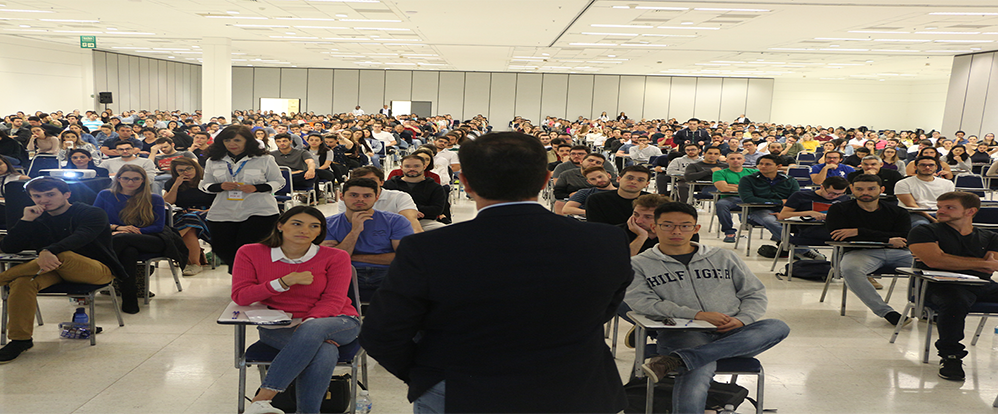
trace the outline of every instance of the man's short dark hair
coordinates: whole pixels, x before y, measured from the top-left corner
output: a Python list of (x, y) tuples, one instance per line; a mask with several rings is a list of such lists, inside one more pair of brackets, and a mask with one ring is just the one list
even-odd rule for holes
[(574, 151), (579, 150), (584, 151), (588, 154), (590, 153), (590, 149), (587, 146), (583, 145), (576, 145), (571, 148), (571, 151)]
[(933, 145), (932, 141), (927, 139), (923, 139), (918, 142), (918, 145), (923, 145), (927, 146), (932, 147)]
[(566, 144), (561, 144), (556, 147), (556, 149), (567, 148), (571, 149), (571, 146)]
[(836, 176), (831, 176), (833, 177), (828, 177), (822, 182), (821, 186), (826, 189), (831, 188), (838, 190), (843, 190), (847, 188), (850, 183), (844, 178)]
[(37, 116), (30, 116), (26, 119), (29, 121), (41, 122), (41, 118)]
[(344, 183), (341, 190), (344, 194), (352, 187), (360, 187), (369, 188), (373, 190), (376, 195), (379, 191), (379, 187), (377, 183), (373, 180), (369, 178), (354, 178), (349, 180)]
[(704, 149), (704, 153), (712, 149), (716, 150), (719, 152), (721, 152), (721, 150), (719, 147), (715, 146), (711, 146)]
[[(468, 141), (460, 147), (459, 156), (462, 172), (472, 190), (481, 197), (490, 200), (499, 200), (518, 201), (534, 198), (547, 183), (548, 171), (547, 151), (536, 138), (525, 134), (513, 132), (488, 133), (475, 140)], [(582, 146), (588, 153), (588, 148)]]
[(972, 208), (981, 209), (981, 201), (978, 195), (969, 192), (959, 191), (954, 191), (941, 194), (936, 200), (937, 201), (958, 200), (964, 209)]
[(620, 171), (619, 176), (622, 177), (629, 172), (634, 172), (647, 175), (648, 179), (652, 178), (652, 174), (651, 170), (646, 167), (639, 165), (633, 165), (624, 168)]
[(353, 179), (366, 176), (370, 174), (374, 174), (380, 181), (384, 182), (385, 178), (383, 170), (379, 168), (371, 166), (365, 166), (356, 168), (350, 171), (350, 178)]
[(691, 118), (686, 122), (695, 122), (699, 123), (700, 121), (699, 119), (695, 118)]
[(604, 161), (605, 162), (606, 161), (606, 157), (604, 155), (597, 153), (588, 153), (583, 159), (592, 157), (597, 158), (598, 158)]
[(775, 164), (779, 166), (781, 163), (779, 159), (776, 155), (771, 154), (767, 154), (758, 158), (756, 162), (757, 166), (759, 162), (763, 160), (769, 160), (773, 162)]
[[(879, 186), (883, 187), (883, 180), (879, 176), (871, 174), (861, 174), (852, 179), (852, 183), (854, 184), (858, 182), (875, 182)], [(831, 178), (833, 177), (828, 177)], [(835, 177), (838, 178), (840, 177)]]
[(292, 140), (291, 135), (287, 133), (278, 133), (280, 134), (276, 134), (273, 138), (275, 142), (279, 139), (288, 139), (289, 141)]
[(694, 207), (688, 204), (679, 202), (668, 202), (658, 206), (654, 212), (654, 219), (657, 221), (662, 214), (677, 212), (683, 213), (691, 216), (696, 224), (698, 217), (698, 212)]
[(120, 140), (116, 142), (115, 141), (114, 147), (117, 148), (123, 145), (127, 145), (133, 147), (134, 149), (134, 146), (132, 142), (125, 140)]
[(843, 158), (843, 153), (837, 150), (831, 150), (833, 151), (828, 151), (824, 153), (826, 158), (827, 156), (828, 155), (834, 153), (839, 155), (839, 158)]
[(115, 130), (118, 131), (124, 128), (131, 129), (132, 127), (133, 126), (124, 123), (120, 123), (116, 126)]
[(55, 189), (63, 194), (71, 192), (70, 191), (68, 184), (60, 178), (54, 177), (40, 177), (33, 179), (26, 183), (24, 188), (26, 192), (46, 192)]
[(670, 197), (662, 194), (647, 194), (638, 197), (632, 202), (632, 206), (636, 208), (637, 207), (650, 208), (655, 209), (659, 206), (665, 203), (669, 203), (674, 201)]
[(863, 153), (870, 154), (870, 152), (869, 148), (864, 147), (860, 147), (855, 149), (854, 153)]
[(168, 143), (172, 145), (174, 144), (174, 142), (171, 138), (167, 137), (161, 137), (154, 141), (154, 144), (159, 144)]

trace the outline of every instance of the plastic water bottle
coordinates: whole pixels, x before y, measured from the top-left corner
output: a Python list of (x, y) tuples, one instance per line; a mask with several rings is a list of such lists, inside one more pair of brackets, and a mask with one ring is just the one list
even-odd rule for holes
[(356, 404), (356, 414), (369, 414), (373, 406), (372, 402), (369, 396), (369, 392), (366, 390), (361, 390), (357, 399)]
[(993, 342), (992, 349), (994, 351), (998, 351), (998, 326), (996, 326), (995, 329), (995, 334), (993, 338)]
[(85, 311), (85, 308), (79, 306), (75, 312), (72, 317), (72, 322), (79, 324), (89, 324), (89, 318)]

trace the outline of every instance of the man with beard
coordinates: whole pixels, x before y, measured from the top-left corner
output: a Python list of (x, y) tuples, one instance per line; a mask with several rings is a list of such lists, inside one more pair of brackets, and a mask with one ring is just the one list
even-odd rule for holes
[(930, 283), (926, 299), (938, 307), (937, 326), (939, 337), (935, 344), (941, 360), (938, 375), (946, 380), (961, 381), (965, 378), (961, 359), (968, 354), (963, 344), (965, 320), (971, 306), (976, 302), (998, 302), (998, 284), (990, 280), (993, 272), (998, 271), (998, 234), (987, 230), (978, 229), (973, 226), (973, 217), (980, 210), (981, 202), (976, 194), (964, 192), (948, 192), (940, 195), (936, 200), (937, 210), (936, 217), (938, 222), (915, 227), (908, 233), (908, 243), (912, 254), (918, 259), (915, 263), (916, 268), (958, 272), (979, 277), (988, 282), (981, 285), (957, 285), (942, 283)]
[(431, 179), (424, 176), (425, 165), (423, 159), (414, 154), (403, 157), (401, 167), (404, 176), (395, 176), (384, 183), (383, 188), (393, 190), (403, 191), (409, 194), (417, 206), (419, 222), (425, 232), (445, 226), (436, 219), (441, 215), (445, 208), (447, 195), (442, 186)]
[(889, 323), (896, 325), (902, 315), (889, 306), (877, 293), (867, 276), (882, 267), (902, 267), (911, 266), (912, 256), (905, 248), (907, 244), (906, 236), (910, 227), (910, 217), (907, 211), (893, 204), (880, 202), (879, 197), (884, 188), (880, 177), (870, 174), (856, 176), (851, 185), (851, 190), (856, 199), (833, 204), (828, 208), (825, 225), (834, 241), (864, 241), (889, 243), (892, 248), (874, 249), (859, 248), (847, 251), (840, 261), (842, 268), (841, 272), (847, 287), (878, 316), (886, 319)]
[(379, 186), (374, 180), (367, 178), (355, 178), (344, 183), (341, 195), (345, 208), (342, 213), (327, 217), (327, 236), (322, 245), (343, 250), (350, 254), (352, 263), (357, 271), (359, 284), (361, 288), (361, 300), (368, 300), (371, 293), (378, 288), (395, 256), (395, 252), (401, 239), (413, 233), (413, 229), (405, 217), (398, 214), (373, 209), (379, 198)]
[(575, 192), (569, 199), (562, 211), (564, 215), (575, 215), (586, 216), (586, 200), (592, 195), (604, 191), (610, 191), (618, 189), (613, 184), (612, 180), (608, 173), (600, 165), (594, 165), (583, 169), (582, 174), (587, 182), (591, 187), (581, 189)]
[(882, 168), (883, 164), (882, 160), (876, 156), (871, 155), (863, 158), (860, 164), (861, 171), (854, 171), (847, 176), (847, 179), (851, 181), (860, 175), (867, 174), (875, 175), (881, 178), (885, 189), (884, 194), (894, 197), (895, 185), (906, 177), (896, 170), (886, 169)]

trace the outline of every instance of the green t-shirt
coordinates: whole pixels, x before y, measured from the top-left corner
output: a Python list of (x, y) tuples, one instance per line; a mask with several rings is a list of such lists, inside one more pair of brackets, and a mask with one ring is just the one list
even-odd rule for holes
[[(758, 169), (748, 168), (743, 168), (741, 172), (734, 172), (729, 169), (724, 169), (713, 172), (712, 179), (713, 182), (724, 181), (729, 184), (738, 184), (741, 178), (752, 174), (758, 172)], [(729, 196), (722, 196), (718, 198), (731, 197)]]

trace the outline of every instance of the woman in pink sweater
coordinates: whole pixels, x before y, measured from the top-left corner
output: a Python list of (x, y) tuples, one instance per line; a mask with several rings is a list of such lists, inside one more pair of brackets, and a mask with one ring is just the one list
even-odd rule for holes
[(347, 293), (351, 283), (351, 264), (349, 254), (341, 250), (318, 246), (326, 234), (325, 219), (319, 210), (304, 205), (289, 209), (280, 217), (271, 235), (261, 243), (245, 245), (238, 250), (233, 268), (232, 298), (239, 306), (258, 302), (292, 315), (292, 326), (259, 327), (260, 341), (281, 350), (274, 360), (260, 389), (245, 414), (284, 413), (270, 404), (273, 397), (284, 390), (297, 378), (297, 401), (299, 413), (318, 413), (339, 355), (338, 346), (355, 341), (361, 328), (358, 313)]

